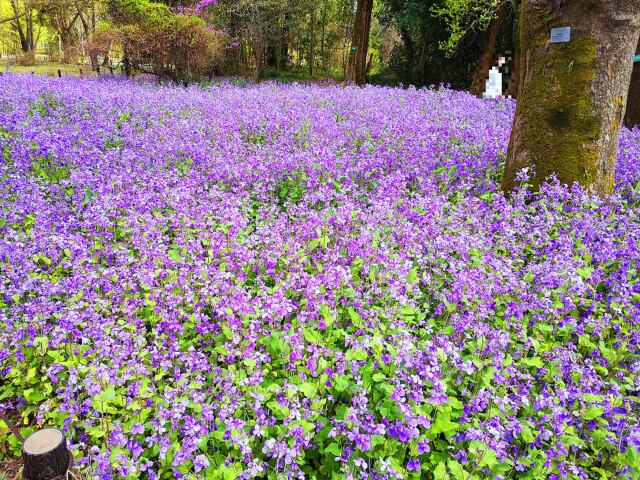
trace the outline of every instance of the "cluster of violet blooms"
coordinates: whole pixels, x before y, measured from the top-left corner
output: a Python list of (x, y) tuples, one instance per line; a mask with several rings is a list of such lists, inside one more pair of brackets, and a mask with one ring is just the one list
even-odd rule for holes
[(605, 200), (550, 182), (536, 195), (523, 188), (508, 199), (500, 192), (499, 181), (514, 108), (512, 100), (488, 101), (444, 88), (431, 89), (262, 84), (179, 88), (117, 79), (61, 79), (5, 74), (0, 83), (0, 410), (26, 415), (27, 423), (60, 427), (67, 436), (78, 468), (91, 478), (349, 478), (595, 478), (596, 474), (634, 475), (639, 441), (640, 322), (640, 130), (622, 130), (615, 195)]

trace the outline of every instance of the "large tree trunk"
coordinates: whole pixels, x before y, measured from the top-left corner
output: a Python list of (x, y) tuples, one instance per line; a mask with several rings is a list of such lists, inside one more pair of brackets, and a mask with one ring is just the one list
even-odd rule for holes
[(80, 16), (81, 12), (80, 11), (76, 12), (73, 18), (69, 21), (67, 17), (67, 12), (61, 9), (58, 13), (57, 25), (58, 29), (58, 33), (63, 50), (63, 63), (71, 63), (74, 59), (74, 54), (73, 49), (74, 45), (72, 36), (73, 32), (73, 26)]
[[(626, 126), (630, 128), (635, 125), (640, 125), (640, 62), (636, 62), (634, 65), (630, 84), (625, 117), (624, 122)], [(639, 42), (636, 49), (636, 55), (640, 55), (640, 42)]]
[(72, 63), (74, 59), (72, 50), (73, 48), (73, 44), (71, 38), (71, 33), (68, 31), (62, 30), (59, 35), (60, 35), (60, 39), (62, 47), (62, 63), (67, 64)]
[[(601, 195), (611, 193), (614, 186), (614, 174), (619, 134), (627, 96), (632, 67), (631, 57), (637, 45), (640, 32), (640, 0), (605, 0), (591, 1), (541, 0), (524, 0), (521, 6), (520, 29), (520, 54), (518, 99), (502, 185), (507, 194), (517, 186), (516, 175), (524, 168), (530, 168), (530, 182), (535, 190), (553, 173), (564, 184), (580, 183), (590, 191)], [(571, 37), (568, 43), (550, 43), (550, 28), (571, 26)]]
[(357, 5), (352, 38), (352, 42), (348, 68), (348, 79), (357, 85), (361, 86), (365, 83), (366, 65), (369, 36), (373, 6), (373, 0), (357, 0)]

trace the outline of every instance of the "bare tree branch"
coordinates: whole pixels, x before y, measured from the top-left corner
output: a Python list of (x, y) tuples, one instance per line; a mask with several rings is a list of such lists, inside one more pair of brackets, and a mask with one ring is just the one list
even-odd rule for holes
[(0, 24), (2, 24), (16, 20), (20, 18), (25, 15), (25, 11), (21, 13), (13, 16), (13, 17), (2, 19), (0, 19)]

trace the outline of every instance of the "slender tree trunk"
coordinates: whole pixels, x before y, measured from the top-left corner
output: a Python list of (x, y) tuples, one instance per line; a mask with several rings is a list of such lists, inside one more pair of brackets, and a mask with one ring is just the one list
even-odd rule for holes
[[(226, 51), (227, 62), (231, 65), (231, 71), (235, 73), (239, 73), (242, 62), (242, 44), (237, 45), (237, 46)], [(238, 40), (239, 30), (239, 20), (237, 12), (233, 10), (230, 15), (230, 36), (233, 41)]]
[(489, 71), (494, 64), (494, 60), (496, 55), (497, 38), (507, 13), (507, 7), (504, 2), (499, 8), (494, 19), (491, 23), (489, 29), (489, 34), (483, 51), (480, 57), (478, 65), (474, 73), (471, 84), (470, 91), (478, 95), (482, 94), (485, 90), (487, 80), (489, 76)]
[(427, 64), (429, 49), (428, 34), (426, 30), (423, 30), (421, 34), (421, 45), (420, 54), (415, 63), (413, 68), (414, 74), (414, 81), (417, 83), (421, 83), (426, 76)]
[(327, 70), (327, 62), (325, 46), (326, 38), (327, 11), (327, 0), (323, 0), (323, 10), (321, 24), (322, 22), (321, 39), (321, 65), (324, 72), (328, 71)]
[(373, 5), (373, 0), (357, 0), (357, 5), (354, 23), (350, 55), (348, 69), (348, 79), (357, 85), (362, 86), (365, 82), (366, 64), (370, 30)]
[(349, 25), (345, 25), (345, 32), (343, 37), (342, 60), (342, 68), (343, 76), (347, 79), (347, 66), (350, 54), (346, 52), (347, 43), (349, 38)]
[(415, 45), (410, 33), (405, 26), (401, 26), (400, 31), (400, 35), (402, 39), (405, 49), (405, 54), (407, 62), (407, 65), (413, 65), (415, 57)]
[(315, 60), (314, 56), (315, 50), (315, 6), (311, 6), (310, 17), (310, 35), (309, 58), (309, 73), (312, 77), (314, 73), (314, 66)]
[(271, 38), (267, 37), (266, 54), (266, 66), (270, 68), (280, 69), (279, 42), (279, 38)]
[[(635, 63), (634, 64), (633, 71), (630, 84), (625, 117), (624, 122), (626, 126), (631, 128), (635, 125), (640, 125), (640, 61)], [(636, 55), (640, 55), (640, 40), (636, 49)]]
[(96, 15), (95, 2), (91, 2), (91, 32), (92, 36), (95, 35), (96, 27)]
[[(581, 2), (558, 0), (524, 0), (521, 6), (520, 29), (520, 55), (518, 101), (514, 119), (503, 180), (503, 188), (508, 194), (517, 186), (517, 174), (524, 168), (530, 168), (530, 182), (535, 190), (553, 173), (564, 184), (580, 183), (590, 191), (603, 195), (613, 192), (614, 174), (619, 134), (626, 102), (632, 67), (631, 57), (637, 46), (640, 32), (640, 0), (605, 0)], [(550, 44), (550, 28), (571, 26), (570, 42)]]
[(33, 13), (29, 7), (26, 12), (25, 18), (26, 22), (26, 37), (28, 48), (28, 50), (32, 50), (35, 48), (34, 41)]
[(279, 54), (281, 58), (281, 68), (286, 71), (289, 65), (289, 40), (291, 20), (291, 12), (285, 12), (283, 20), (283, 24), (281, 30), (281, 36), (280, 41)]

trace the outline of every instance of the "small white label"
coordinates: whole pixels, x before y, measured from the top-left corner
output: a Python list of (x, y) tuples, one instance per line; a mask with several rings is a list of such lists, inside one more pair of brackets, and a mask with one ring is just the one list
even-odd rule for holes
[(571, 28), (569, 27), (561, 27), (559, 28), (555, 28), (551, 29), (551, 36), (550, 43), (562, 43), (569, 42), (570, 38), (570, 34)]

